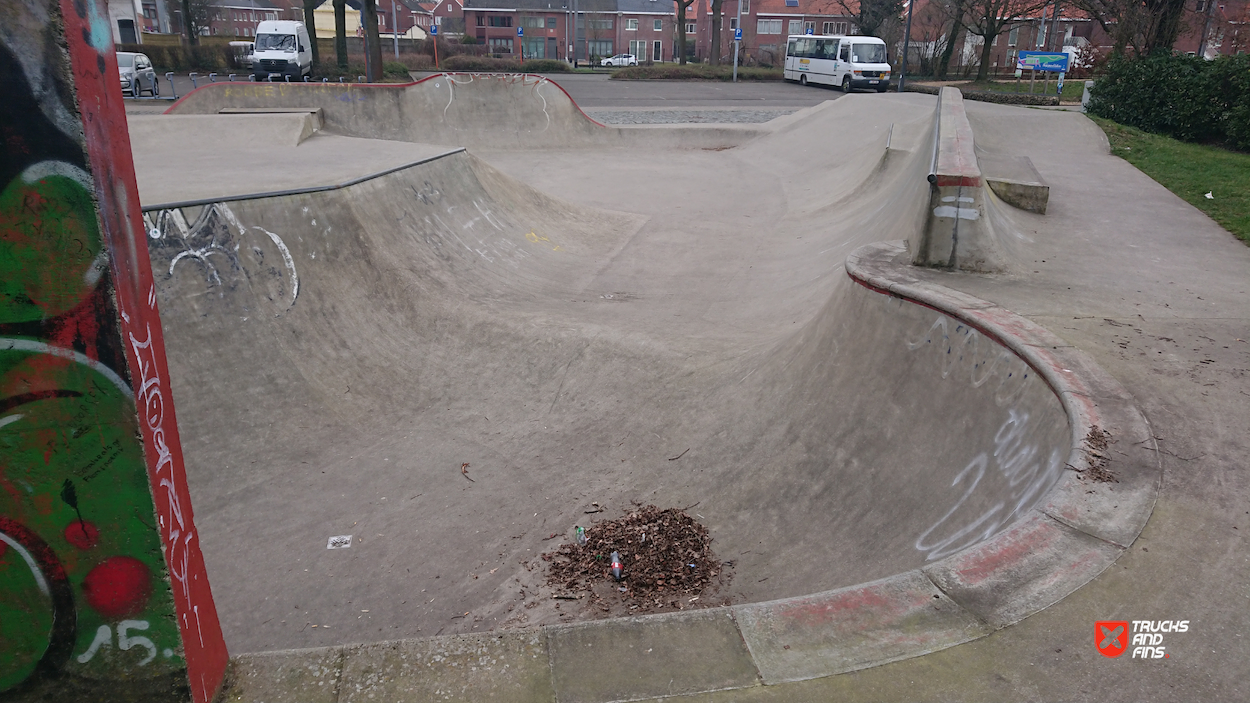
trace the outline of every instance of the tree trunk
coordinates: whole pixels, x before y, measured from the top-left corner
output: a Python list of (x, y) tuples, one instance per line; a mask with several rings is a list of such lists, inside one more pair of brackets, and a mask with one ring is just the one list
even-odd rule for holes
[(723, 0), (712, 0), (711, 7), (712, 16), (711, 33), (711, 53), (710, 62), (712, 66), (720, 66), (721, 49), (722, 9)]
[(346, 0), (333, 0), (336, 30), (335, 37), (335, 46), (337, 62), (340, 69), (346, 69), (348, 65), (348, 58), (346, 34), (346, 18), (345, 14)]
[(312, 66), (315, 70), (320, 64), (319, 49), (316, 33), (314, 11), (317, 5), (322, 4), (317, 0), (303, 0), (303, 9), (304, 21), (309, 38), (312, 57)]
[(193, 23), (191, 20), (191, 0), (181, 0), (182, 20), (182, 36), (184, 41), (187, 46), (194, 46), (198, 44), (198, 38), (193, 30)]
[(678, 51), (679, 53), (679, 65), (686, 65), (686, 35), (685, 31), (686, 19), (686, 11), (689, 6), (682, 0), (677, 0), (676, 4), (677, 8)]
[(382, 76), (382, 55), (378, 28), (376, 0), (362, 0), (363, 20), (365, 31), (365, 38), (368, 45), (366, 49), (368, 53), (368, 73), (367, 78), (368, 82), (379, 82)]
[[(991, 34), (987, 32), (987, 36), (982, 37), (983, 41), (980, 59), (976, 81), (981, 82), (988, 80), (988, 73), (993, 51), (992, 39), (998, 33)], [(1001, 26), (999, 30), (1001, 33)]]
[(961, 2), (955, 5), (956, 13), (944, 48), (940, 59), (935, 67), (935, 77), (940, 80), (945, 80), (949, 70), (949, 65), (955, 51), (955, 47), (963, 37), (963, 7)]

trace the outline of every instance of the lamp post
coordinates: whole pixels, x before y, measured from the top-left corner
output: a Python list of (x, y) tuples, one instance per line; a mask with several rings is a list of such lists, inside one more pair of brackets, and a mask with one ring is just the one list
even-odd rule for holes
[(742, 35), (741, 10), (742, 0), (737, 0), (736, 12), (734, 49), (733, 68), (732, 72), (733, 76), (733, 82), (737, 83), (737, 72), (739, 57), (739, 49)]
[(910, 32), (914, 7), (914, 0), (909, 0), (903, 50), (903, 54), (900, 65), (898, 93), (904, 91), (906, 76), (907, 65), (909, 56)]
[(398, 0), (390, 0), (392, 7), (392, 28), (393, 44), (395, 58), (398, 62), (399, 56), (397, 10)]

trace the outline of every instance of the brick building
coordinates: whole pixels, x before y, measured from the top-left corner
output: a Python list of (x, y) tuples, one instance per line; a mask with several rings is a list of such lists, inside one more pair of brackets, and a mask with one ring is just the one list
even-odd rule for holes
[[(851, 34), (857, 32), (852, 17), (836, 0), (741, 0), (743, 39), (740, 49), (744, 63), (780, 66), (784, 58), (786, 37), (791, 34), (805, 34), (809, 29), (815, 34)], [(710, 60), (712, 50), (712, 17), (710, 0), (697, 0), (690, 10), (697, 10), (693, 18), (688, 18), (688, 55), (702, 61)], [(721, 57), (724, 62), (732, 62), (734, 31), (737, 27), (738, 0), (724, 0), (722, 7)], [(695, 36), (694, 47), (690, 48), (692, 32)], [(855, 4), (849, 0), (848, 5), (854, 9)]]
[(579, 0), (574, 8), (573, 0), (464, 0), (465, 32), (488, 46), (492, 54), (517, 55), (523, 52), (524, 58), (551, 58), (569, 60), (576, 36), (576, 56), (581, 61), (623, 53), (633, 53), (640, 61), (672, 61), (675, 11), (672, 0)]

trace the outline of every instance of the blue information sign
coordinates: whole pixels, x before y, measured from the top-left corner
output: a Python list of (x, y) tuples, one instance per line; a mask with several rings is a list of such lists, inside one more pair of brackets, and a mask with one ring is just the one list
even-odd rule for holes
[(807, 27), (805, 33), (808, 35), (814, 35), (814, 28), (812, 27)]
[(1020, 51), (1017, 60), (1017, 68), (1024, 70), (1033, 70), (1055, 72), (1067, 72), (1069, 61), (1068, 53), (1059, 53), (1028, 51)]
[(438, 33), (438, 25), (434, 24), (436, 25), (431, 25), (429, 34), (436, 36)]
[(742, 41), (742, 29), (738, 27), (735, 31), (735, 35), (734, 37), (735, 41)]
[(517, 35), (518, 37), (522, 37), (524, 36), (524, 32), (523, 27), (517, 27)]

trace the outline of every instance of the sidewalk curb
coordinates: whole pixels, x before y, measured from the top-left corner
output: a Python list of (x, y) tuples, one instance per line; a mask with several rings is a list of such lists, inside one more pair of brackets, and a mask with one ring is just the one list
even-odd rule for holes
[[(922, 279), (901, 242), (863, 246), (848, 257), (845, 270), (852, 280), (874, 291), (927, 307), (967, 324), (1019, 355), (1058, 395), (1072, 429), (1068, 471), (1043, 502), (994, 537), (924, 567), (877, 581), (804, 596), (735, 606), (488, 633), (244, 655), (234, 657), (232, 683), (222, 700), (256, 703), (430, 700), (508, 700), (604, 703), (768, 685), (824, 677), (915, 657), (989, 635), (1057, 602), (1097, 576), (1124, 553), (1144, 527), (1154, 507), (1163, 471), (1150, 427), (1124, 388), (1085, 354), (1038, 325), (997, 305)], [(1116, 449), (1112, 460), (1086, 441), (1100, 429), (1109, 432)], [(1119, 482), (1093, 482), (1085, 472), (1106, 466)]]

